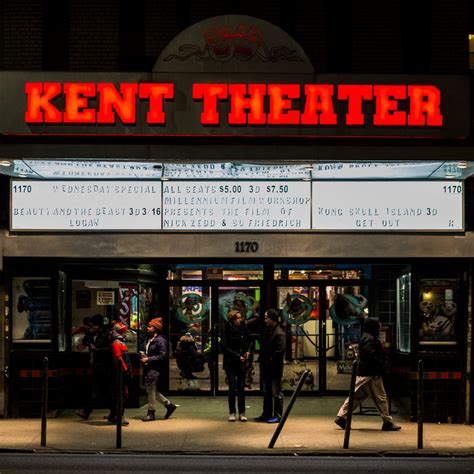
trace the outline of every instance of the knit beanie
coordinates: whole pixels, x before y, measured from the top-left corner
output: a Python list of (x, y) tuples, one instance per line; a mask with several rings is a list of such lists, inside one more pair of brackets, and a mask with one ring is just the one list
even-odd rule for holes
[(268, 309), (265, 314), (266, 317), (276, 322), (279, 322), (279, 314), (278, 310), (274, 309)]
[(160, 317), (156, 317), (148, 322), (148, 325), (155, 328), (155, 329), (160, 330), (162, 329), (162, 318)]
[(127, 332), (128, 328), (126, 325), (120, 322), (114, 321), (111, 322), (111, 327), (112, 329), (120, 334)]

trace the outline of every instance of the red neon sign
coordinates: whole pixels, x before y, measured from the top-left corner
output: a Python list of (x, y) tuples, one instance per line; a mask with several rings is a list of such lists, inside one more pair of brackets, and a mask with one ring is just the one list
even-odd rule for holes
[[(192, 89), (192, 97), (196, 103), (201, 103), (200, 125), (217, 126), (222, 124), (246, 126), (358, 126), (369, 125), (377, 127), (439, 127), (443, 125), (443, 116), (440, 109), (441, 99), (440, 89), (432, 85), (380, 84), (256, 84), (194, 83)], [(26, 84), (27, 106), (25, 122), (31, 124), (115, 124), (117, 119), (127, 126), (137, 124), (137, 105), (140, 100), (148, 105), (145, 120), (148, 125), (166, 125), (165, 100), (173, 102), (175, 95), (174, 83), (121, 83), (118, 88), (113, 83), (81, 83), (37, 82)], [(370, 103), (373, 114), (364, 113), (364, 106)], [(57, 103), (59, 98), (63, 98), (64, 106), (60, 109)], [(224, 113), (223, 102), (228, 102), (228, 112)], [(342, 108), (345, 113), (335, 113)]]

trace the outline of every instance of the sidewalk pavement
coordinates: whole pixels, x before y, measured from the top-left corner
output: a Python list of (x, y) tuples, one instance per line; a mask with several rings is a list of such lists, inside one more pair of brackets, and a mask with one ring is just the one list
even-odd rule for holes
[(173, 402), (180, 405), (169, 420), (163, 420), (164, 409), (159, 405), (157, 421), (144, 423), (140, 418), (146, 414), (146, 406), (139, 409), (127, 409), (125, 415), (131, 425), (122, 428), (122, 449), (116, 450), (116, 426), (108, 424), (104, 417), (106, 410), (95, 410), (88, 421), (78, 419), (73, 410), (64, 411), (58, 418), (52, 418), (47, 421), (47, 448), (40, 447), (41, 419), (0, 419), (0, 451), (51, 452), (77, 452), (106, 453), (119, 451), (124, 453), (137, 452), (164, 454), (176, 453), (197, 454), (235, 454), (356, 455), (474, 456), (474, 426), (455, 424), (442, 424), (428, 423), (424, 424), (424, 450), (417, 450), (417, 424), (409, 421), (399, 414), (394, 415), (394, 421), (403, 426), (400, 432), (381, 432), (382, 419), (377, 415), (354, 415), (349, 449), (343, 449), (344, 433), (334, 422), (335, 415), (342, 401), (343, 397), (302, 397), (298, 399), (273, 449), (268, 449), (268, 445), (278, 424), (258, 423), (252, 420), (261, 413), (262, 399), (258, 397), (247, 397), (247, 407), (248, 422), (227, 422), (227, 397), (172, 397)]

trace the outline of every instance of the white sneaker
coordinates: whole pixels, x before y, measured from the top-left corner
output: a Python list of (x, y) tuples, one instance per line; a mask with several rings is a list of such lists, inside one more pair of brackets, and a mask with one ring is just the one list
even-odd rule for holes
[(245, 414), (246, 413), (243, 413), (239, 415), (239, 420), (242, 422), (247, 422), (248, 420)]
[(236, 417), (235, 414), (230, 414), (228, 418), (229, 423), (230, 422), (234, 422), (236, 421)]

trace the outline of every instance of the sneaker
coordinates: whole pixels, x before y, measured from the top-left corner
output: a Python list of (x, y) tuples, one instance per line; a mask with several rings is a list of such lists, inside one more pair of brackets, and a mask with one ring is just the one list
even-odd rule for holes
[(168, 419), (173, 413), (176, 410), (177, 406), (172, 403), (169, 403), (169, 404), (165, 406), (166, 410), (166, 413), (164, 419)]
[(337, 416), (334, 421), (336, 424), (344, 430), (345, 430), (346, 426), (346, 419), (342, 417)]
[(243, 413), (239, 415), (239, 420), (242, 422), (247, 422), (248, 420), (245, 414), (246, 413)]
[(401, 426), (394, 424), (396, 423), (390, 422), (384, 422), (382, 426), (382, 431), (396, 431), (401, 430)]
[(75, 414), (84, 420), (88, 420), (89, 416), (89, 414), (84, 410), (79, 410), (74, 412), (76, 413)]
[(255, 416), (254, 421), (259, 422), (264, 422), (268, 421), (268, 418), (263, 416), (264, 415), (261, 415), (256, 417)]
[(228, 420), (230, 422), (235, 422), (236, 420), (236, 415), (232, 413), (232, 414), (229, 415)]
[(280, 419), (279, 417), (272, 417), (266, 421), (268, 422), (266, 423), (271, 423), (271, 424), (275, 423), (279, 423)]

